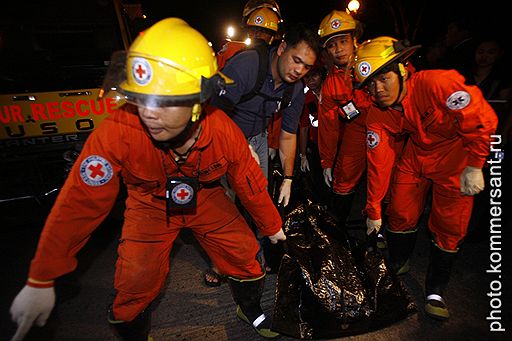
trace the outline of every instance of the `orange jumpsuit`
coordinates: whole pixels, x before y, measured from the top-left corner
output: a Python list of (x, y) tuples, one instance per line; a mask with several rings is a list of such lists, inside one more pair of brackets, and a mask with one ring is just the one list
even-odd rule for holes
[[(367, 122), (368, 136), (368, 187), (366, 211), (370, 219), (381, 219), (380, 204), (391, 181), (391, 202), (387, 210), (390, 231), (413, 231), (423, 210), (428, 190), (432, 187), (433, 201), (428, 226), (440, 248), (451, 251), (456, 250), (460, 242), (465, 235), (473, 204), (473, 196), (464, 196), (460, 194), (460, 176), (466, 166), (483, 167), (489, 152), (490, 135), (495, 131), (497, 124), (497, 116), (483, 97), (478, 87), (465, 85), (463, 76), (452, 70), (430, 70), (414, 73), (407, 82), (407, 94), (402, 103), (404, 113), (389, 108), (384, 111), (374, 106), (369, 109)], [(393, 180), (391, 174), (397, 153), (394, 147), (394, 135), (408, 132), (410, 136), (402, 155), (396, 166), (396, 173)]]
[[(366, 167), (366, 108), (369, 104), (368, 100), (362, 91), (353, 92), (351, 76), (343, 69), (332, 66), (329, 73), (322, 86), (322, 91), (319, 109), (318, 140), (322, 169), (331, 168), (333, 172), (333, 191), (338, 194), (347, 194), (353, 192)], [(350, 100), (354, 101), (361, 114), (352, 121), (339, 117), (338, 106), (345, 104)]]
[[(221, 273), (242, 279), (253, 279), (264, 275), (256, 256), (259, 246), (254, 235), (218, 180), (226, 174), (239, 199), (252, 216), (262, 235), (267, 236), (277, 233), (281, 227), (282, 221), (266, 190), (267, 181), (251, 155), (245, 138), (240, 129), (221, 110), (208, 108), (202, 123), (202, 133), (179, 172), (170, 152), (157, 148), (143, 127), (132, 106), (127, 105), (110, 116), (90, 135), (63, 188), (47, 220), (28, 276), (37, 280), (51, 280), (74, 270), (77, 265), (76, 253), (84, 246), (91, 234), (108, 214), (116, 199), (121, 181), (126, 184), (128, 194), (116, 266), (115, 285), (117, 292), (112, 309), (116, 320), (130, 321), (150, 304), (163, 287), (170, 267), (169, 258), (173, 243), (182, 228), (189, 228)], [(197, 207), (195, 212), (186, 214), (181, 210), (166, 216), (165, 188), (167, 176), (185, 176), (198, 178), (200, 186), (197, 192)]]
[(217, 62), (219, 70), (222, 69), (228, 59), (232, 57), (235, 53), (242, 49), (246, 48), (247, 46), (244, 42), (238, 41), (227, 41), (223, 46), (221, 50), (216, 54)]
[(282, 112), (280, 111), (276, 113), (275, 112), (273, 120), (270, 123), (267, 128), (268, 134), (268, 147), (271, 148), (275, 149), (279, 149), (279, 141), (281, 130), (282, 116)]

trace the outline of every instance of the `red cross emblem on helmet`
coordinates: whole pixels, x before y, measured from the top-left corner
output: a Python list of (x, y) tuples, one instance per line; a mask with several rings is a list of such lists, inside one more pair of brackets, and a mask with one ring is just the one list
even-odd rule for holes
[(340, 20), (338, 19), (334, 19), (331, 23), (331, 28), (335, 30), (339, 28), (340, 28), (341, 24)]
[(151, 66), (147, 60), (143, 58), (134, 58), (132, 62), (132, 75), (135, 81), (139, 85), (144, 85), (148, 84), (151, 80), (152, 76), (152, 71)]
[(254, 21), (256, 25), (259, 25), (263, 24), (264, 20), (263, 16), (259, 15), (255, 17)]
[(364, 61), (360, 63), (358, 67), (358, 70), (361, 76), (365, 77), (369, 75), (371, 71), (371, 66), (368, 62)]

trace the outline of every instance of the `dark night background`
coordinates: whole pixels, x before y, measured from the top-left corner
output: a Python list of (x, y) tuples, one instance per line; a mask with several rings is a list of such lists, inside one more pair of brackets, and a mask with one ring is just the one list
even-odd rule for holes
[[(114, 50), (123, 49), (121, 38), (114, 33), (118, 28), (112, 0), (69, 1), (59, 0), (6, 2), (0, 13), (0, 93), (9, 93), (60, 90), (74, 88), (92, 88), (101, 86), (106, 66)], [(416, 58), (421, 58), (427, 48), (443, 38), (449, 21), (455, 17), (469, 16), (474, 23), (475, 35), (487, 35), (506, 38), (506, 12), (499, 2), (475, 5), (462, 0), (447, 1), (435, 0), (360, 0), (361, 8), (355, 16), (363, 25), (363, 34), (358, 42), (378, 36), (387, 35), (400, 39), (407, 38), (411, 43), (424, 45), (424, 49), (415, 54)], [(121, 0), (126, 4), (140, 4), (146, 19), (131, 19), (129, 25), (132, 40), (141, 31), (159, 20), (169, 17), (180, 17), (201, 32), (213, 45), (215, 51), (219, 50), (225, 37), (226, 28), (231, 25), (238, 28), (239, 35), (233, 39), (245, 39), (242, 33), (241, 14), (246, 0), (228, 0), (218, 1), (206, 0), (184, 1), (142, 0)], [(302, 21), (316, 31), (322, 19), (333, 9), (344, 10), (349, 0), (322, 0), (314, 2), (279, 0), (279, 4), (284, 21), (284, 27)]]
[[(8, 0), (2, 2), (0, 13), (0, 94), (92, 88), (100, 86), (112, 52), (122, 45), (116, 33), (117, 23), (111, 9), (112, 0)], [(450, 291), (450, 302), (453, 318), (443, 325), (429, 319), (421, 312), (404, 323), (350, 340), (510, 340), (510, 304), (511, 300), (510, 253), (510, 219), (503, 227), (503, 316), (508, 335), (488, 332), (489, 299), (486, 295), (493, 276), (484, 272), (489, 266), (489, 239), (474, 240), (462, 249)], [(228, 287), (208, 288), (203, 285), (202, 272), (208, 264), (194, 250), (194, 245), (186, 241), (177, 246), (176, 267), (167, 294), (153, 322), (154, 334), (165, 340), (248, 340), (247, 327), (237, 321), (235, 316), (226, 312), (233, 308)], [(114, 216), (95, 236), (81, 254), (81, 268), (62, 281), (58, 308), (53, 314), (46, 328), (35, 329), (27, 340), (112, 340), (113, 336), (105, 321), (105, 310), (111, 293), (115, 245), (119, 221), (114, 218), (121, 213), (114, 211)], [(428, 46), (444, 36), (449, 19), (466, 14), (473, 17), (475, 33), (495, 35), (509, 41), (508, 13), (504, 1), (474, 3), (460, 0), (361, 0), (361, 9), (355, 17), (365, 24), (362, 40), (384, 35), (410, 39), (412, 43)], [(0, 276), (3, 280), (0, 298), (0, 340), (6, 340), (14, 334), (15, 326), (8, 315), (8, 307), (24, 283), (42, 225), (54, 197), (0, 204), (0, 253), (4, 262), (0, 269)], [(166, 0), (127, 0), (123, 3), (140, 3), (147, 20), (137, 22), (142, 29), (165, 17), (180, 17), (206, 36), (218, 51), (228, 25), (240, 27), (241, 13), (246, 0)], [(14, 148), (11, 155), (0, 148), (0, 191), (3, 197), (15, 190), (28, 194), (45, 192), (38, 187), (52, 188), (54, 182), (62, 183), (64, 170), (60, 149), (57, 161), (33, 149), (24, 161)], [(321, 20), (333, 9), (345, 9), (348, 0), (322, 0), (311, 2), (296, 0), (278, 0), (285, 23), (304, 22), (316, 30)], [(421, 302), (424, 273), (427, 266), (427, 237), (425, 233), (413, 260), (416, 264), (407, 280), (407, 284), (417, 301)], [(510, 205), (509, 194), (503, 201), (504, 212)], [(267, 296), (268, 307), (272, 306), (272, 295)], [(49, 167), (48, 174), (40, 172)]]
[[(491, 3), (489, 8), (484, 8), (485, 3), (477, 5), (468, 1), (410, 0), (360, 0), (361, 6), (355, 17), (365, 25), (362, 40), (382, 35), (388, 35), (398, 38), (407, 38), (414, 43), (427, 44), (444, 34), (448, 21), (452, 18), (463, 15), (468, 15), (475, 19), (475, 30), (481, 33), (485, 31), (494, 34), (501, 35), (505, 33), (504, 24), (505, 13), (500, 5), (500, 1)], [(148, 20), (156, 20), (171, 16), (180, 17), (199, 30), (214, 43), (215, 49), (222, 38), (228, 24), (239, 25), (245, 0), (205, 1), (188, 2), (186, 1), (170, 2), (150, 0), (142, 2), (144, 12), (148, 15)], [(344, 9), (349, 0), (323, 0), (311, 2), (288, 0), (280, 0), (279, 4), (285, 25), (296, 22), (305, 22), (316, 30), (321, 20), (333, 9)], [(401, 16), (406, 19), (400, 21)], [(410, 29), (403, 29), (406, 25)]]

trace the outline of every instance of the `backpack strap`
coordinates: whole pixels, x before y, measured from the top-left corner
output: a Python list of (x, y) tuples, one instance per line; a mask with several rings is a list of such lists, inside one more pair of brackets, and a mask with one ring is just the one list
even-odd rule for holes
[(251, 48), (257, 51), (259, 59), (258, 72), (257, 76), (256, 81), (252, 89), (247, 93), (241, 96), (239, 103), (245, 102), (257, 95), (262, 87), (265, 81), (269, 65), (269, 47), (262, 44), (258, 44)]
[(294, 85), (286, 88), (283, 93), (282, 100), (281, 98), (280, 110), (284, 110), (285, 108), (289, 106), (292, 99), (295, 86)]

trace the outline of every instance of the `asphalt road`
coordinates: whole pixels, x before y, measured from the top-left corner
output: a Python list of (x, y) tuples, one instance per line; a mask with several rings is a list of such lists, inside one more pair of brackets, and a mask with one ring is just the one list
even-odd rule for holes
[[(428, 237), (423, 219), (417, 245), (411, 260), (412, 270), (402, 278), (418, 306), (418, 312), (391, 326), (374, 332), (345, 338), (349, 340), (511, 340), (512, 322), (512, 286), (510, 260), (510, 232), (504, 225), (500, 253), (501, 273), (486, 273), (491, 263), (496, 265), (498, 254), (491, 256), (488, 228), (485, 224), (479, 228), (481, 234), (464, 243), (460, 251), (446, 296), (452, 317), (446, 322), (437, 322), (427, 317), (423, 310), (423, 284), (428, 261)], [(172, 267), (167, 287), (154, 304), (151, 333), (155, 341), (162, 340), (255, 340), (260, 339), (250, 328), (235, 317), (235, 308), (227, 284), (217, 288), (206, 287), (202, 280), (202, 272), (207, 266), (207, 261), (189, 233), (182, 233), (175, 245), (172, 255)], [(26, 340), (67, 340), (71, 341), (102, 340), (117, 340), (106, 321), (106, 309), (111, 299), (116, 245), (121, 223), (116, 212), (101, 225), (85, 248), (79, 254), (79, 266), (76, 271), (59, 280), (56, 288), (58, 303), (45, 327), (32, 329)], [(8, 312), (11, 301), (24, 284), (30, 260), (35, 250), (41, 227), (49, 207), (49, 201), (39, 204), (34, 201), (28, 200), (22, 202), (3, 204), (0, 208), (1, 219), (0, 240), (3, 263), (0, 271), (2, 286), (0, 298), (0, 340), (9, 340), (14, 333), (16, 327), (10, 320)], [(262, 304), (266, 312), (271, 314), (275, 295), (274, 291), (277, 274), (267, 276), (266, 288)], [(499, 304), (500, 313), (494, 313), (505, 332), (490, 332), (490, 304)], [(294, 340), (283, 335), (280, 340)], [(486, 295), (492, 290), (494, 297)], [(490, 288), (492, 282), (494, 290)]]

